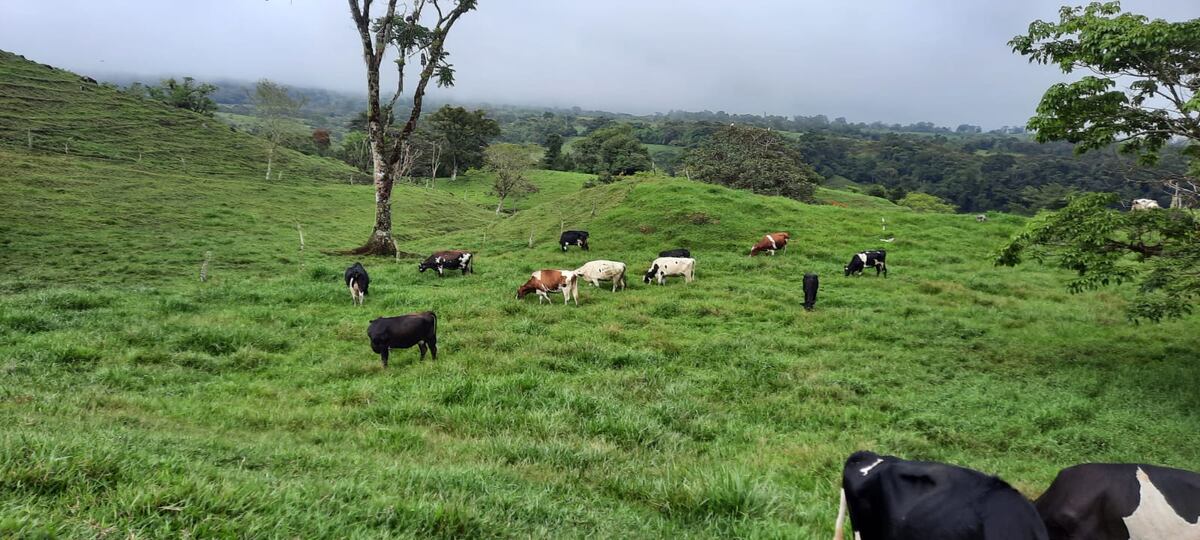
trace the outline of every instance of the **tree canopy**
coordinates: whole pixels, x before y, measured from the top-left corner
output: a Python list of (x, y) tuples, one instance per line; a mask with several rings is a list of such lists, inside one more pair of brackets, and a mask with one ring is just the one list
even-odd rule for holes
[(521, 145), (509, 143), (496, 143), (487, 147), (485, 151), (486, 168), (495, 175), (491, 193), (498, 197), (497, 214), (501, 212), (504, 202), (508, 198), (538, 191), (537, 187), (529, 181), (528, 175), (529, 171), (538, 165), (542, 151), (539, 147), (532, 145)]
[[(1146, 163), (1158, 160), (1162, 148), (1174, 139), (1182, 140), (1191, 159), (1193, 175), (1200, 143), (1200, 102), (1195, 94), (1200, 85), (1200, 19), (1174, 23), (1121, 11), (1118, 2), (1093, 3), (1085, 7), (1062, 7), (1059, 22), (1034, 21), (1026, 35), (1017, 36), (1010, 42), (1015, 52), (1029, 56), (1032, 62), (1056, 64), (1066, 73), (1083, 68), (1093, 73), (1073, 83), (1054, 84), (1046, 93), (1029, 125), (1040, 141), (1068, 140), (1081, 152), (1119, 144), (1123, 151), (1136, 154)], [(1127, 282), (1138, 282), (1138, 295), (1129, 309), (1130, 317), (1156, 320), (1188, 314), (1200, 296), (1200, 222), (1194, 213), (1180, 208), (1118, 211), (1118, 195), (1107, 193), (1075, 196), (1062, 211), (1040, 214), (1000, 252), (996, 264), (1017, 265), (1026, 257), (1074, 270), (1079, 276), (1067, 286), (1074, 292)]]
[(688, 154), (685, 161), (688, 175), (693, 179), (739, 189), (746, 189), (762, 194), (783, 196), (799, 200), (811, 202), (820, 177), (802, 158), (798, 149), (777, 132), (755, 127), (729, 126), (716, 132), (707, 140)]
[(189, 110), (209, 116), (213, 115), (217, 108), (216, 103), (209, 97), (218, 89), (214, 85), (196, 82), (192, 77), (184, 77), (181, 82), (173, 78), (163, 79), (160, 86), (146, 86), (145, 91), (147, 96), (175, 107)]
[(584, 172), (606, 175), (630, 175), (639, 171), (649, 170), (652, 166), (648, 151), (634, 135), (632, 126), (626, 123), (614, 123), (610, 121), (574, 143), (571, 150), (571, 157), (577, 169)]
[(473, 167), (481, 167), (484, 162), (484, 149), (490, 141), (500, 135), (500, 128), (497, 122), (489, 118), (483, 110), (469, 111), (461, 107), (453, 107), (447, 104), (428, 117), (428, 121), (431, 134), (443, 140), (442, 160), (450, 165), (451, 178), (457, 177), (457, 172)]

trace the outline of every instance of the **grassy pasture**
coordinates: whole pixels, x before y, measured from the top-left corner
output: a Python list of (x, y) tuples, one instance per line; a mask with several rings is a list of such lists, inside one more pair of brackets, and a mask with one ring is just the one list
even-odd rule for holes
[[(263, 182), (250, 146), (211, 151), (213, 176), (134, 162), (55, 154), (0, 144), (0, 477), (0, 538), (192, 537), (470, 538), (827, 537), (832, 527), (841, 461), (856, 448), (951, 462), (1001, 475), (1031, 497), (1041, 491), (1061, 467), (1085, 461), (1143, 461), (1200, 470), (1197, 317), (1159, 325), (1130, 326), (1122, 317), (1123, 290), (1068, 295), (1064, 273), (1030, 264), (1015, 269), (991, 267), (991, 252), (1025, 222), (1020, 217), (917, 214), (868, 197), (824, 190), (818, 194), (849, 206), (809, 205), (677, 179), (641, 177), (581, 190), (585, 176), (545, 172), (534, 177), (542, 191), (517, 202), (517, 214), (496, 219), (483, 174), (428, 188), (397, 186), (395, 217), (401, 250), (418, 252), (457, 246), (478, 251), (476, 276), (418, 274), (415, 260), (365, 259), (373, 284), (365, 307), (353, 308), (340, 276), (353, 259), (324, 254), (364, 240), (372, 220), (370, 187), (331, 182), (303, 167), (283, 182)], [(538, 267), (571, 268), (598, 257), (628, 262), (630, 289), (616, 293), (584, 285), (580, 307), (515, 301), (515, 288)], [(396, 351), (385, 371), (364, 338), (369, 319), (426, 309), (439, 313), (440, 359), (418, 363), (416, 350)], [(637, 279), (658, 250), (688, 246), (697, 258), (697, 282), (650, 286)], [(840, 268), (856, 250), (887, 247), (892, 277), (843, 278)], [(746, 257), (753, 240), (772, 230), (792, 230), (796, 242), (777, 257)], [(554, 244), (560, 225), (592, 231), (592, 252), (559, 252)], [(816, 312), (804, 313), (798, 277), (811, 270), (823, 280)], [(195, 279), (204, 251), (214, 252), (208, 283)], [(307, 242), (300, 253), (297, 222)]]

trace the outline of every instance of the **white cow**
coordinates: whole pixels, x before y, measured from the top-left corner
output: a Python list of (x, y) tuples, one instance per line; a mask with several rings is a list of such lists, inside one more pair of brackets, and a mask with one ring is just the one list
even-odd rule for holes
[(1132, 202), (1132, 210), (1137, 210), (1160, 209), (1160, 205), (1155, 200), (1151, 199), (1134, 199)]
[(694, 279), (694, 273), (695, 259), (691, 258), (661, 257), (654, 260), (651, 266), (644, 276), (644, 282), (649, 283), (656, 280), (660, 285), (664, 284), (667, 276), (683, 276), (686, 282), (691, 283)]
[(619, 286), (624, 291), (626, 284), (625, 275), (626, 271), (626, 267), (625, 263), (606, 260), (595, 260), (587, 263), (575, 270), (575, 274), (584, 281), (591, 282), (594, 286), (599, 287), (599, 281), (612, 281), (612, 291), (615, 292)]

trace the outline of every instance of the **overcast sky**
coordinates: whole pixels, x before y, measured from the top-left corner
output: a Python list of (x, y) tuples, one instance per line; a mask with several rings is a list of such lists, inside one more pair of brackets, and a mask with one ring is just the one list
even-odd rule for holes
[[(707, 0), (481, 0), (479, 9), (464, 16), (449, 38), (451, 61), (457, 69), (457, 87), (430, 91), (437, 99), (559, 106), (638, 113), (680, 109), (756, 113), (843, 116), (853, 121), (972, 123), (988, 128), (1024, 124), (1046, 87), (1064, 77), (1053, 68), (1031, 65), (1011, 52), (1005, 43), (1035, 19), (1054, 19), (1063, 0), (749, 0), (738, 2)], [(361, 47), (344, 0), (0, 0), (0, 47), (41, 62), (85, 73), (180, 74), (200, 78), (271, 79), (290, 84), (365, 92)], [(1173, 21), (1200, 17), (1199, 0), (1125, 0), (1126, 9)]]

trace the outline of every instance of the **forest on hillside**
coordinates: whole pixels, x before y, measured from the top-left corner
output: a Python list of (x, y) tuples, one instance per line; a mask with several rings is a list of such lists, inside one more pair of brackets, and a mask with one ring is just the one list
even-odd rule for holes
[[(730, 114), (723, 111), (673, 111), (640, 116), (574, 108), (543, 108), (484, 104), (472, 108), (497, 125), (499, 132), (485, 131), (475, 138), (479, 146), (494, 141), (539, 145), (545, 149), (544, 168), (595, 174), (604, 180), (649, 169), (680, 176), (689, 175), (688, 158), (718, 131), (730, 125), (768, 129), (784, 139), (801, 167), (814, 169), (825, 186), (899, 201), (913, 192), (934, 195), (960, 212), (1004, 211), (1024, 214), (1063, 207), (1072, 194), (1087, 192), (1116, 192), (1124, 200), (1145, 197), (1167, 202), (1168, 197), (1159, 187), (1164, 176), (1182, 173), (1188, 167), (1179, 147), (1168, 146), (1158, 163), (1146, 166), (1111, 149), (1081, 154), (1068, 142), (1036, 143), (1022, 127), (1007, 126), (989, 131), (967, 123), (952, 128), (928, 122), (897, 124), (855, 122), (823, 116)], [(296, 105), (279, 143), (304, 153), (336, 157), (364, 171), (368, 166), (364, 115), (355, 96), (329, 90), (288, 87)], [(211, 95), (221, 119), (249, 132), (261, 132), (254, 99), (254, 83), (218, 80)], [(427, 107), (413, 143), (427, 159), (415, 159), (410, 176), (452, 176), (460, 165), (442, 167), (435, 158), (446, 153), (445, 125), (439, 128), (430, 119), (444, 109), (465, 110), (442, 103), (442, 109)], [(468, 151), (460, 169), (482, 166), (482, 147)]]

